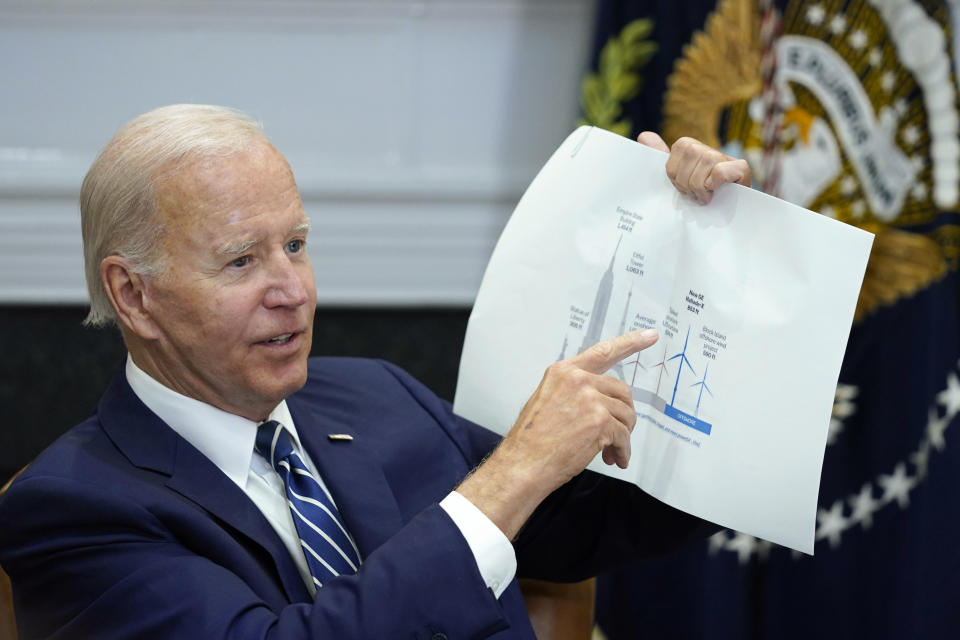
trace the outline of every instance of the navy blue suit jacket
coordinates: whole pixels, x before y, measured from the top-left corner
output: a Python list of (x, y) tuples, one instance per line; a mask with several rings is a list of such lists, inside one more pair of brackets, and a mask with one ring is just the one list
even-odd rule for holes
[[(452, 414), (451, 407), (402, 371), (386, 362), (350, 359), (311, 359), (308, 384), (287, 400), (303, 444), (318, 467), (359, 547), (363, 562), (359, 575), (330, 580), (312, 601), (284, 545), (256, 507), (236, 485), (141, 403), (120, 372), (104, 395), (94, 416), (71, 430), (44, 452), (0, 499), (0, 563), (10, 575), (22, 638), (399, 638), (534, 638), (516, 580), (498, 600), (485, 585), (465, 540), (438, 503), (496, 444), (499, 437)], [(516, 541), (520, 575), (553, 580), (579, 580), (638, 556), (671, 548), (697, 533), (702, 523), (647, 496), (631, 485), (586, 472), (560, 489), (543, 503)], [(329, 433), (350, 433), (352, 441), (330, 441)]]

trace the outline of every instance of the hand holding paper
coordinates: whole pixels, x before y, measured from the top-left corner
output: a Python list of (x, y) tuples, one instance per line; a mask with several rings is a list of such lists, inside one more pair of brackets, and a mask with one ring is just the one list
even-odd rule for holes
[[(606, 464), (627, 469), (631, 452), (630, 434), (637, 420), (630, 388), (626, 383), (603, 374), (619, 362), (637, 354), (657, 341), (658, 335), (654, 328), (630, 332), (587, 346), (582, 352), (548, 366), (539, 385), (526, 403), (516, 422), (494, 454), (457, 489), (512, 538), (543, 498), (581, 471), (599, 454)], [(749, 166), (687, 137), (675, 144), (663, 167), (679, 191), (708, 199), (712, 190), (727, 182), (749, 179)], [(637, 141), (662, 151), (669, 151), (664, 141), (656, 133), (644, 132)], [(713, 177), (710, 189), (704, 187), (703, 180)]]
[(668, 147), (661, 137), (654, 132), (646, 131), (638, 135), (637, 142), (657, 150), (670, 153), (666, 163), (666, 173), (673, 185), (683, 194), (695, 197), (702, 205), (710, 202), (714, 190), (725, 184), (734, 183), (749, 186), (751, 173), (749, 166), (745, 160), (733, 158), (693, 138), (683, 137), (675, 142), (672, 149)]
[[(565, 141), (529, 187), (498, 242), (473, 309), (462, 355), (455, 410), (461, 415), (504, 434), (517, 415), (529, 416), (545, 409), (528, 395), (552, 388), (549, 381), (537, 382), (550, 362), (564, 361), (602, 340), (632, 330), (656, 329), (661, 336), (656, 346), (613, 363), (606, 375), (622, 385), (604, 386), (606, 412), (624, 426), (629, 419), (608, 400), (628, 389), (637, 422), (627, 448), (613, 425), (583, 455), (592, 455), (612, 444), (603, 461), (625, 462), (624, 451), (633, 451), (625, 469), (602, 463), (599, 455), (587, 468), (634, 483), (668, 504), (720, 524), (804, 551), (812, 552), (817, 490), (836, 381), (873, 235), (735, 184), (718, 189), (718, 183), (749, 181), (747, 165), (690, 139), (678, 141), (669, 156), (602, 130), (581, 127)], [(533, 446), (514, 432), (525, 424), (522, 419), (504, 441)], [(559, 478), (579, 466), (582, 458), (560, 449), (571, 461)], [(656, 137), (641, 136), (641, 140), (659, 147)], [(553, 478), (538, 485), (540, 491), (554, 485)]]

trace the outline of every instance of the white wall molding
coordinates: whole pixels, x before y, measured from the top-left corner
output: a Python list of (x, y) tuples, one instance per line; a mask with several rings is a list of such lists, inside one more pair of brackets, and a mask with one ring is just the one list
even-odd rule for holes
[(131, 0), (5, 0), (0, 10), (7, 25), (20, 26), (28, 25), (115, 26), (199, 26), (229, 29), (241, 25), (255, 24), (259, 29), (274, 26), (302, 26), (309, 29), (314, 23), (340, 23), (428, 19), (513, 20), (525, 18), (548, 19), (580, 19), (589, 3), (585, 0), (400, 0), (361, 1), (357, 0)]
[(5, 89), (0, 108), (0, 303), (83, 303), (85, 299), (76, 197), (86, 168), (115, 129), (131, 117), (157, 105), (188, 101), (228, 104), (261, 118), (269, 136), (291, 162), (314, 227), (310, 242), (321, 303), (368, 305), (470, 305), (493, 244), (522, 190), (575, 122), (580, 72), (586, 61), (594, 10), (590, 0), (450, 0), (377, 2), (213, 0), (183, 2), (139, 1), (8, 0), (0, 5), (0, 79)]

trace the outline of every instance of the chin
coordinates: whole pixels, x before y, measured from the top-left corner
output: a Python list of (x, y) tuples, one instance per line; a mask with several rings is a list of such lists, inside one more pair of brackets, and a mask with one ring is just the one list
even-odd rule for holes
[(257, 379), (248, 381), (248, 389), (253, 392), (253, 397), (259, 398), (258, 404), (262, 402), (265, 405), (269, 404), (274, 406), (299, 390), (305, 385), (307, 378), (307, 369), (305, 361), (302, 366), (295, 368), (291, 367), (280, 371), (263, 372)]
[(304, 358), (297, 362), (297, 366), (283, 372), (283, 376), (278, 376), (277, 381), (280, 387), (277, 392), (282, 394), (282, 400), (303, 388), (306, 383), (308, 374), (307, 360)]

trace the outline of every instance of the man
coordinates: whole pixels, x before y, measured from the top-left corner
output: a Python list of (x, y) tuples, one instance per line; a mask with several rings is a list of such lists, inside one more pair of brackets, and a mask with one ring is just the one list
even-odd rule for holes
[[(0, 563), (11, 577), (21, 634), (26, 638), (314, 638), (533, 638), (514, 575), (556, 580), (580, 580), (613, 565), (679, 545), (703, 524), (648, 497), (632, 485), (581, 472), (598, 451), (609, 464), (627, 465), (635, 416), (627, 386), (602, 374), (612, 365), (657, 340), (653, 331), (627, 333), (550, 367), (512, 429), (498, 446), (496, 436), (453, 415), (449, 406), (397, 368), (382, 361), (308, 358), (316, 292), (306, 246), (309, 227), (290, 168), (253, 120), (218, 106), (175, 105), (146, 113), (119, 130), (91, 167), (80, 194), (91, 325), (118, 324), (130, 356), (93, 415), (46, 450), (0, 499)], [(675, 145), (666, 168), (677, 187), (705, 202), (713, 189), (729, 181), (748, 182), (747, 166), (689, 139)], [(644, 133), (640, 141), (667, 150), (660, 137)], [(323, 525), (303, 514), (312, 508)]]

